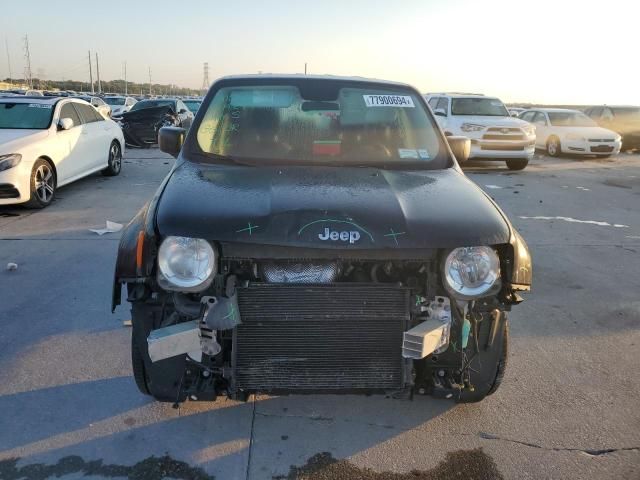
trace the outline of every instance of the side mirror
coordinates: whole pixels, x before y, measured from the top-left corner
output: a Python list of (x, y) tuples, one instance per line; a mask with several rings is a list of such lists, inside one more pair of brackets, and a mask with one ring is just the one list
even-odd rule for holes
[(58, 124), (58, 129), (61, 130), (69, 130), (74, 127), (74, 123), (72, 119), (70, 118), (61, 118)]
[(438, 108), (434, 110), (434, 114), (438, 116), (442, 116), (445, 117), (447, 116), (445, 110), (440, 108)]
[(179, 155), (181, 148), (184, 142), (186, 131), (184, 128), (176, 127), (163, 127), (159, 130), (158, 137), (158, 142), (160, 150), (175, 157)]
[(469, 159), (470, 155), (471, 146), (471, 142), (469, 138), (462, 136), (448, 136), (446, 137), (452, 152), (455, 157), (460, 164), (465, 162)]
[(178, 113), (180, 114), (184, 114), (188, 112), (186, 109), (180, 109)]

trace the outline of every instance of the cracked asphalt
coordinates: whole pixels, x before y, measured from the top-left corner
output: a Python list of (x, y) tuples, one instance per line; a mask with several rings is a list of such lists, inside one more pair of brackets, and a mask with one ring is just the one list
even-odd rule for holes
[[(126, 305), (111, 314), (109, 307), (113, 269), (119, 234), (96, 235), (87, 229), (101, 227), (107, 219), (125, 224), (150, 197), (174, 161), (157, 150), (127, 150), (122, 174), (112, 179), (94, 175), (60, 190), (55, 204), (42, 212), (0, 206), (0, 479), (91, 478), (176, 479), (361, 479), (384, 480), (455, 478), (496, 479), (579, 479), (640, 478), (640, 374), (638, 368), (640, 339), (640, 155), (623, 154), (608, 160), (539, 157), (523, 172), (510, 172), (499, 164), (483, 163), (468, 165), (466, 173), (496, 200), (529, 243), (534, 259), (534, 289), (511, 315), (511, 345), (508, 369), (500, 391), (480, 404), (458, 405), (421, 396), (407, 402), (378, 396), (315, 396), (257, 397), (246, 403), (223, 400), (213, 403), (187, 403), (176, 409), (152, 401), (138, 393), (130, 374), (128, 312)], [(4, 270), (8, 261), (18, 263), (17, 271)]]

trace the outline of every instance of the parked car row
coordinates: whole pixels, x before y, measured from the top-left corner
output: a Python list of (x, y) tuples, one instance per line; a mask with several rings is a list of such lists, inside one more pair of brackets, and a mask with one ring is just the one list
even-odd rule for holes
[(622, 150), (640, 148), (640, 107), (624, 106), (603, 106), (586, 108), (585, 112), (570, 109), (506, 107), (498, 98), (466, 93), (431, 93), (424, 95), (446, 135), (467, 136), (471, 141), (470, 159), (497, 160), (505, 161), (509, 169), (518, 170), (525, 168), (537, 149), (542, 149), (552, 156), (558, 156), (562, 154), (591, 155), (606, 157), (617, 154)]

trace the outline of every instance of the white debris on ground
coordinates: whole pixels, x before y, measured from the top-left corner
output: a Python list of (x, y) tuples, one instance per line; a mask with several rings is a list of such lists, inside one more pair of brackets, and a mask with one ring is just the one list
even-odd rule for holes
[(132, 320), (124, 320), (123, 322), (123, 326), (127, 327), (131, 327), (132, 325)]
[(7, 270), (9, 271), (13, 271), (17, 270), (18, 266), (16, 263), (9, 262), (7, 265)]
[(97, 235), (102, 235), (108, 233), (112, 233), (119, 232), (123, 227), (123, 225), (118, 223), (107, 220), (106, 223), (106, 227), (101, 229), (89, 229), (90, 231), (99, 234)]
[(556, 216), (518, 216), (522, 219), (543, 220), (560, 220), (568, 222), (575, 223), (589, 224), (601, 226), (609, 226), (617, 228), (629, 228), (629, 225), (617, 224), (611, 224), (607, 222), (601, 221), (587, 220), (583, 220), (575, 219), (570, 217)]
[(503, 187), (496, 185), (485, 185), (486, 188), (493, 189), (502, 189)]
[(578, 186), (574, 188), (585, 191), (591, 191), (589, 190), (591, 189), (580, 186)]

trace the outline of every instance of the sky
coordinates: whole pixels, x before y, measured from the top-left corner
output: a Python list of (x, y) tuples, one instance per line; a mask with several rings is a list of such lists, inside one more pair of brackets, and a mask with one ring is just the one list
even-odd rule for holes
[(89, 81), (88, 51), (99, 53), (101, 78), (107, 80), (123, 78), (123, 61), (127, 63), (128, 80), (147, 83), (149, 67), (153, 82), (198, 88), (203, 84), (203, 63), (208, 61), (210, 81), (224, 75), (247, 73), (303, 73), (306, 61), (309, 73), (362, 76), (407, 82), (424, 92), (443, 91), (463, 91), (498, 96), (504, 101), (558, 104), (640, 104), (640, 67), (638, 62), (640, 2), (629, 0), (568, 1), (558, 0), (317, 0), (223, 1), (215, 0), (155, 0), (95, 2), (30, 0), (2, 5), (0, 19), (0, 79), (9, 75), (4, 42), (6, 38), (14, 78), (24, 74), (23, 37), (28, 34), (33, 74), (44, 73), (44, 79), (69, 79)]

